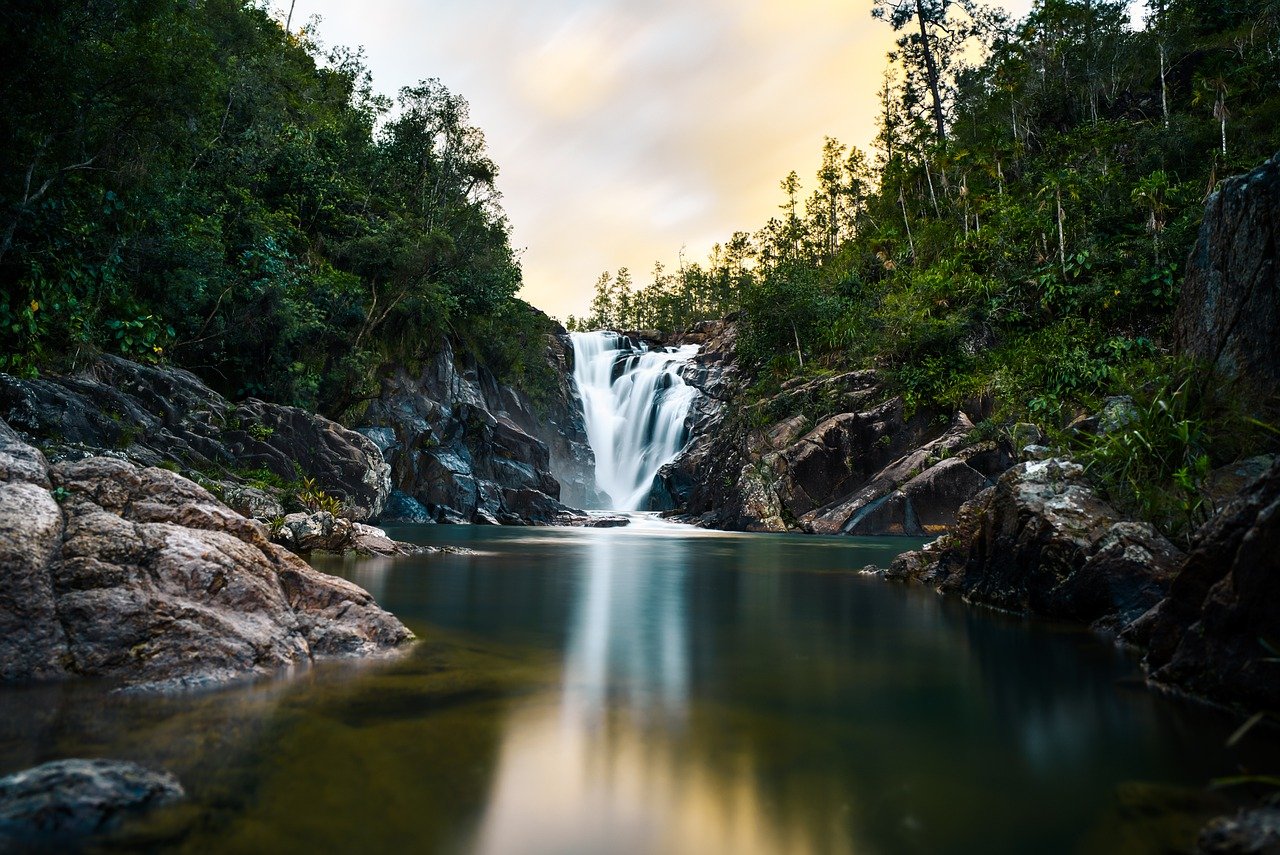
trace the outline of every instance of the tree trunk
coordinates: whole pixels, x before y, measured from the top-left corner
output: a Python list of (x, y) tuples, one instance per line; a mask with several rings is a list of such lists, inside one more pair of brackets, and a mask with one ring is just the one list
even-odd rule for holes
[(1061, 197), (1061, 191), (1060, 187), (1056, 189), (1056, 205), (1058, 237), (1060, 264), (1063, 276), (1065, 282), (1067, 275), (1065, 260), (1064, 219)]
[(924, 15), (923, 4), (917, 0), (916, 9), (920, 35), (922, 52), (925, 63), (928, 82), (932, 98), (932, 109), (936, 130), (936, 134), (939, 144), (946, 144), (945, 121), (940, 90), (939, 72), (932, 52)]

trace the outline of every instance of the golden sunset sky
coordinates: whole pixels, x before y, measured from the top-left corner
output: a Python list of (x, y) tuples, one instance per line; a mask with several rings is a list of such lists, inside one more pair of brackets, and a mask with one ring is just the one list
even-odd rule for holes
[[(321, 44), (364, 46), (377, 89), (387, 94), (432, 76), (466, 98), (500, 171), (498, 184), (524, 269), (524, 299), (560, 318), (585, 312), (594, 281), (602, 271), (628, 265), (639, 283), (646, 283), (655, 260), (674, 267), (683, 248), (687, 260), (699, 260), (735, 230), (755, 230), (779, 210), (779, 181), (794, 168), (810, 184), (827, 134), (869, 150), (877, 114), (875, 96), (894, 36), (887, 24), (872, 19), (868, 0), (296, 0), (293, 28), (318, 15)], [(1031, 0), (1008, 0), (999, 4), (1018, 15), (1026, 13)], [(290, 0), (272, 0), (283, 16)]]

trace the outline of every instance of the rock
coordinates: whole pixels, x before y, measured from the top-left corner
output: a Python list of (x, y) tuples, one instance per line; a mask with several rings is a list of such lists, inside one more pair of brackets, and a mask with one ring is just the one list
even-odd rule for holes
[(876, 442), (893, 451), (896, 444), (907, 444), (906, 453), (896, 456), (858, 482), (855, 489), (833, 502), (801, 517), (805, 530), (825, 534), (881, 535), (896, 534), (919, 536), (939, 533), (954, 523), (960, 505), (992, 483), (993, 476), (1006, 469), (1010, 461), (1004, 448), (993, 443), (969, 443), (974, 425), (964, 413), (957, 413), (944, 433), (922, 443), (919, 438), (922, 425), (902, 426), (896, 440)]
[(1120, 431), (1139, 420), (1139, 414), (1132, 397), (1126, 395), (1109, 397), (1105, 399), (1103, 406), (1097, 417), (1097, 432), (1104, 435)]
[(558, 504), (562, 495), (576, 503), (592, 503), (598, 496), (594, 483), (594, 459), (587, 438), (579, 400), (571, 380), (572, 351), (567, 334), (561, 330), (547, 337), (546, 357), (559, 383), (547, 398), (537, 405), (525, 394), (501, 383), (469, 354), (457, 353), (447, 341), (419, 373), (398, 368), (384, 379), (382, 393), (368, 408), (361, 431), (381, 448), (392, 468), (392, 488), (403, 497), (382, 517), (386, 521), (435, 521), (494, 524), (530, 522), (515, 509), (502, 505), (507, 491), (536, 491)]
[(389, 523), (429, 524), (435, 522), (427, 507), (417, 500), (398, 490), (393, 490), (381, 517), (382, 522)]
[(271, 540), (295, 552), (306, 555), (316, 551), (335, 553), (355, 552), (360, 554), (389, 556), (417, 554), (434, 550), (393, 540), (380, 528), (334, 516), (328, 512), (323, 511), (312, 513), (296, 513), (284, 517), (271, 533)]
[(355, 529), (351, 521), (328, 512), (296, 513), (285, 516), (278, 531), (272, 535), (274, 540), (292, 550), (303, 554), (315, 551), (333, 552), (340, 554), (354, 547)]
[(1212, 820), (1203, 828), (1196, 842), (1196, 855), (1277, 855), (1280, 851), (1280, 807), (1259, 807), (1241, 811), (1230, 817), (1219, 817)]
[(1212, 470), (1205, 480), (1203, 491), (1214, 504), (1215, 508), (1221, 509), (1252, 483), (1264, 475), (1276, 461), (1277, 454), (1263, 454)]
[(1044, 440), (1044, 434), (1036, 424), (1022, 422), (1014, 424), (1009, 430), (1010, 442), (1014, 448), (1024, 448), (1030, 445), (1040, 445)]
[(1280, 462), (1274, 464), (1195, 534), (1185, 562), (1171, 586), (1167, 598), (1133, 625), (1126, 635), (1147, 649), (1145, 663), (1152, 681), (1247, 710), (1280, 708), (1280, 666), (1275, 652), (1280, 639)]
[(240, 466), (265, 467), (286, 481), (295, 478), (298, 469), (316, 479), (320, 488), (343, 502), (345, 514), (357, 522), (378, 518), (391, 489), (390, 469), (378, 448), (370, 439), (335, 422), (300, 409), (250, 399), (236, 408), (234, 418), (239, 420), (242, 430), (246, 424), (253, 425), (245, 436), (237, 436), (238, 431), (230, 431), (227, 436), (240, 444), (236, 460)]
[(1181, 352), (1212, 365), (1229, 378), (1244, 378), (1266, 396), (1280, 392), (1280, 229), (1276, 214), (1280, 209), (1280, 154), (1248, 173), (1228, 179), (1207, 199), (1203, 223), (1190, 256), (1174, 321), (1175, 344)]
[(281, 497), (244, 485), (243, 472), (263, 469), (280, 482), (296, 481), (299, 471), (315, 480), (317, 487), (344, 501), (351, 517), (363, 521), (380, 513), (390, 490), (389, 469), (373, 441), (326, 418), (294, 408), (250, 399), (235, 406), (183, 369), (140, 365), (118, 357), (104, 355), (77, 374), (26, 381), (0, 373), (0, 417), (21, 433), (27, 442), (39, 442), (59, 461), (95, 456), (115, 456), (146, 466), (167, 466), (222, 486), (242, 510), (267, 518), (279, 514)]
[[(961, 503), (986, 486), (1013, 462), (1005, 445), (972, 442), (973, 424), (968, 414), (959, 412), (952, 418), (922, 411), (906, 419), (901, 400), (888, 396), (877, 372), (866, 370), (789, 381), (777, 395), (754, 404), (745, 419), (734, 415), (750, 381), (735, 363), (736, 321), (729, 319), (700, 325), (694, 333), (703, 350), (684, 368), (684, 380), (698, 390), (688, 422), (691, 439), (684, 452), (658, 472), (648, 505), (701, 525), (749, 531), (803, 530), (823, 534), (920, 534), (940, 531), (952, 522)], [(810, 413), (826, 413), (814, 423)], [(746, 429), (746, 421), (765, 425)], [(985, 403), (972, 408), (980, 415)]]
[(0, 848), (7, 850), (72, 844), (75, 840), (113, 829), (123, 818), (178, 801), (186, 795), (177, 778), (169, 773), (153, 771), (131, 762), (100, 759), (70, 759), (51, 762), (0, 779)]
[(967, 599), (1015, 611), (1085, 622), (1107, 630), (1122, 627), (1145, 613), (1163, 597), (1183, 557), (1180, 552), (1149, 525), (1124, 520), (1091, 489), (1080, 466), (1064, 459), (1022, 463), (1001, 477), (995, 487), (983, 491), (961, 509), (955, 530), (923, 551), (902, 556), (891, 565), (889, 576), (933, 583), (945, 591), (960, 593)]
[[(335, 652), (373, 653), (390, 650), (413, 636), (396, 618), (378, 608), (368, 593), (340, 579), (320, 574), (283, 548), (268, 541), (266, 527), (231, 510), (199, 485), (167, 470), (99, 456), (45, 466), (35, 450), (16, 442), (6, 427), (0, 430), (7, 456), (29, 462), (25, 468), (10, 464), (6, 470), (32, 480), (0, 482), (0, 547), (6, 572), (0, 576), (0, 677), (9, 682), (82, 676), (106, 677), (131, 685), (203, 685), (255, 674), (265, 674)], [(292, 597), (287, 580), (306, 578), (316, 596)], [(327, 640), (335, 636), (354, 639), (339, 650)]]
[(1050, 459), (1053, 455), (1053, 450), (1046, 446), (1035, 444), (1030, 444), (1021, 448), (1021, 457), (1025, 460), (1029, 460), (1042, 461)]
[(630, 519), (624, 516), (618, 515), (612, 515), (590, 514), (582, 525), (588, 528), (609, 528), (624, 527), (630, 524)]

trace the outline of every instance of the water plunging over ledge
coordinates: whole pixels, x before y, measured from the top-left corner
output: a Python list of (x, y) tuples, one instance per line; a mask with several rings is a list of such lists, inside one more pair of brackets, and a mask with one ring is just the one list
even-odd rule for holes
[(687, 440), (686, 419), (696, 391), (681, 378), (681, 369), (698, 351), (697, 344), (656, 350), (614, 332), (572, 333), (575, 356), (574, 374), (583, 402), (588, 438), (596, 458), (596, 479), (598, 487), (612, 499), (612, 510), (642, 511), (658, 469), (677, 455)]

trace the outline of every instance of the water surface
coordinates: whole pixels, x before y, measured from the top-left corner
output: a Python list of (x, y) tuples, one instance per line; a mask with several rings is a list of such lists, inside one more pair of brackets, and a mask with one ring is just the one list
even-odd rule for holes
[(1146, 691), (1130, 656), (1084, 631), (1002, 615), (859, 574), (867, 563), (883, 564), (916, 541), (709, 533), (650, 521), (631, 529), (522, 529), (432, 526), (392, 531), (398, 537), (468, 546), (481, 554), (316, 562), (365, 586), (424, 639), (408, 655), (390, 663), (328, 664), (291, 677), (196, 697), (129, 698), (84, 685), (0, 693), (0, 772), (63, 756), (119, 756), (173, 769), (192, 793), (186, 804), (130, 826), (104, 849), (206, 852), (715, 853), (1160, 852), (1187, 845), (1199, 821), (1216, 807), (1202, 793), (1208, 780), (1246, 765), (1276, 767), (1276, 746), (1259, 735), (1230, 750), (1222, 746), (1237, 721)]

